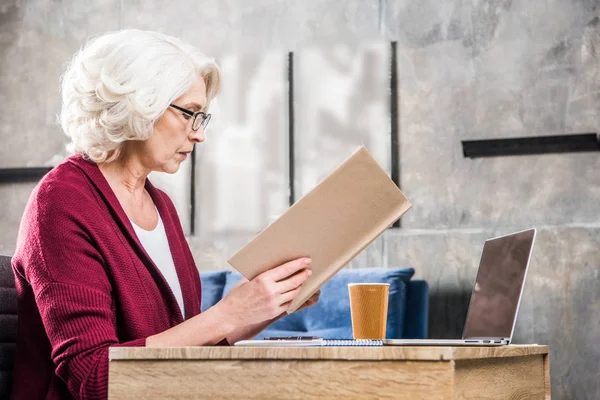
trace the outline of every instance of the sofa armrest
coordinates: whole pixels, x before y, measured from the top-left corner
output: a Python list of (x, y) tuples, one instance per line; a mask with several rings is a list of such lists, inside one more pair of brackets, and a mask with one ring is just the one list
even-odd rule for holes
[(407, 290), (404, 326), (402, 338), (426, 339), (428, 335), (428, 323), (429, 307), (428, 294), (429, 290), (427, 282), (423, 280), (412, 280), (407, 283)]

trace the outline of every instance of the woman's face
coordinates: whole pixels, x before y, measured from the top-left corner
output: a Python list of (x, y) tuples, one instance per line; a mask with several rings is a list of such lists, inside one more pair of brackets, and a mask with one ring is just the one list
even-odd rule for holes
[[(200, 127), (197, 131), (192, 131), (192, 117), (169, 106), (166, 111), (154, 125), (154, 131), (150, 138), (145, 141), (131, 143), (137, 147), (136, 151), (144, 167), (152, 171), (171, 173), (177, 172), (181, 164), (191, 153), (195, 143), (205, 141), (204, 128)], [(199, 76), (195, 83), (188, 91), (173, 102), (173, 104), (192, 111), (204, 111), (207, 105), (206, 86), (203, 78)]]

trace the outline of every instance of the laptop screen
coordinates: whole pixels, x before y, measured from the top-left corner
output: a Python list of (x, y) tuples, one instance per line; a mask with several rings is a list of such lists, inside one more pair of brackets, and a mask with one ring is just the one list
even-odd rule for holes
[(487, 337), (500, 338), (510, 338), (512, 334), (526, 273), (535, 234), (536, 230), (532, 229), (501, 237), (487, 240), (484, 247), (480, 264), (471, 298), (464, 331), (463, 338), (483, 338)]

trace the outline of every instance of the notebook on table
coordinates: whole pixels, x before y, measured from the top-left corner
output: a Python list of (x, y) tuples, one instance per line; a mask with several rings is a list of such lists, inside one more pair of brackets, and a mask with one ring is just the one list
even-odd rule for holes
[(229, 264), (250, 280), (263, 272), (297, 258), (310, 256), (312, 274), (290, 306), (288, 313), (295, 311), (333, 276), (406, 212), (412, 205), (396, 185), (374, 159), (365, 147), (360, 147), (322, 181), (300, 199), (276, 220), (228, 260)]
[(528, 268), (530, 261), (536, 233), (535, 229), (527, 230), (489, 239), (485, 242), (471, 297), (462, 339), (388, 339), (384, 341), (384, 345), (397, 345), (410, 346), (419, 345), (442, 346), (493, 346), (511, 344)]
[(236, 342), (234, 345), (244, 347), (308, 347), (331, 346), (339, 347), (340, 346), (349, 347), (384, 346), (384, 341), (380, 340), (358, 339), (359, 340), (345, 339), (324, 339), (320, 338), (302, 339), (302, 337), (297, 338), (275, 339), (270, 340), (266, 338), (263, 340), (244, 340)]

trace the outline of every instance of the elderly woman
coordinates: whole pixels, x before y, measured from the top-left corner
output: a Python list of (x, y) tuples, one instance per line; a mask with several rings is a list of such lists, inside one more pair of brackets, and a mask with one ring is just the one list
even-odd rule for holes
[[(210, 120), (208, 106), (219, 91), (220, 77), (217, 65), (193, 47), (169, 36), (151, 32), (126, 30), (97, 37), (76, 54), (63, 77), (61, 123), (75, 154), (51, 171), (33, 191), (22, 220), (17, 247), (13, 260), (19, 307), (18, 337), (13, 396), (18, 399), (107, 398), (108, 352), (110, 346), (182, 346), (225, 345), (254, 336), (283, 314), (310, 274), (310, 260), (305, 258), (294, 260), (264, 273), (251, 281), (244, 280), (212, 308), (200, 314), (201, 289), (199, 275), (172, 202), (165, 193), (155, 188), (146, 177), (153, 171), (175, 173), (196, 144), (205, 141), (205, 129)], [(318, 301), (318, 293), (305, 303), (301, 309)]]

